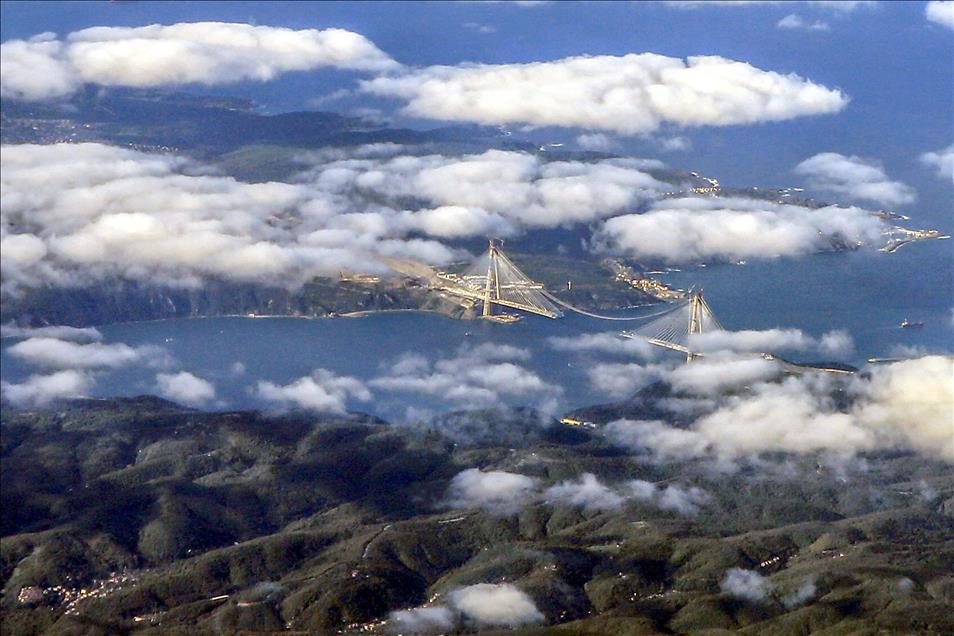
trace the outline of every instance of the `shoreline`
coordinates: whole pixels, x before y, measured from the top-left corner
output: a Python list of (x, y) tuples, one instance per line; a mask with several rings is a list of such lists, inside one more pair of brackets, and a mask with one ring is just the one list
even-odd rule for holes
[[(456, 318), (443, 312), (424, 309), (383, 309), (381, 310), (362, 310), (344, 313), (317, 315), (269, 314), (224, 314), (171, 317), (137, 320), (129, 320), (95, 324), (77, 328), (90, 328), (95, 329), (117, 325), (147, 324), (183, 320), (203, 320), (225, 318), (250, 319), (287, 319), (310, 320), (327, 320), (341, 318), (358, 318), (376, 314), (417, 312), (441, 315), (453, 320), (466, 320), (468, 319)], [(26, 329), (41, 329), (49, 327), (73, 327), (73, 325), (50, 324), (39, 327), (22, 327)], [(1, 336), (0, 340), (23, 338), (29, 336)]]

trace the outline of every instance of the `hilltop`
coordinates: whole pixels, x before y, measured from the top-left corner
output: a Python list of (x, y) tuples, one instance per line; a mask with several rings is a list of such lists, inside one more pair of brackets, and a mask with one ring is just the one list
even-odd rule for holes
[[(526, 627), (511, 633), (699, 634), (704, 629), (757, 634), (945, 633), (954, 628), (948, 610), (954, 599), (954, 582), (948, 566), (954, 554), (954, 487), (948, 466), (898, 451), (865, 456), (865, 472), (822, 470), (811, 457), (789, 460), (784, 474), (754, 467), (723, 475), (691, 462), (658, 466), (640, 463), (593, 430), (566, 427), (529, 409), (457, 413), (400, 427), (356, 413), (345, 416), (195, 411), (152, 397), (73, 401), (38, 410), (2, 410), (2, 537), (3, 632), (23, 634), (255, 633), (383, 631), (388, 612), (415, 607), (469, 584), (511, 582), (528, 594), (551, 627)], [(671, 506), (659, 499), (628, 499), (618, 507), (596, 508), (542, 499), (509, 509), (453, 503), (448, 493), (463, 470), (474, 468), (520, 472), (546, 486), (589, 473), (608, 485), (636, 478), (690, 498)], [(759, 573), (767, 592), (749, 600), (726, 592), (724, 576), (734, 567)], [(651, 391), (632, 403), (629, 412), (652, 416)]]

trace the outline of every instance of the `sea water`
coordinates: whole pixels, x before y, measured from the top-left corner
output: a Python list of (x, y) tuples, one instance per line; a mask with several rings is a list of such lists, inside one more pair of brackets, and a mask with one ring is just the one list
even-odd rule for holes
[[(384, 312), (361, 316), (317, 319), (229, 317), (185, 319), (106, 325), (100, 328), (106, 342), (162, 348), (166, 367), (139, 365), (96, 373), (94, 396), (135, 395), (156, 392), (156, 373), (186, 370), (216, 384), (215, 408), (257, 408), (266, 406), (255, 389), (260, 381), (284, 385), (320, 369), (366, 381), (389, 374), (391, 367), (405, 355), (416, 354), (432, 361), (454, 357), (481, 345), (511, 345), (527, 352), (515, 362), (536, 373), (544, 382), (561, 389), (560, 407), (567, 409), (608, 401), (612, 398), (591, 384), (587, 372), (602, 362), (626, 362), (625, 357), (563, 351), (552, 346), (552, 337), (616, 331), (644, 323), (610, 322), (569, 313), (559, 321), (530, 315), (511, 325), (480, 320), (462, 321), (427, 312)], [(727, 329), (797, 328), (815, 337), (834, 329), (849, 332), (855, 349), (835, 358), (860, 366), (870, 357), (889, 357), (954, 351), (954, 325), (952, 319), (952, 273), (949, 241), (932, 241), (905, 246), (894, 254), (863, 252), (824, 254), (808, 257), (688, 268), (663, 275), (665, 281), (681, 288), (702, 288), (710, 306)], [(389, 418), (401, 418), (411, 411), (446, 411), (463, 404), (444, 400), (444, 396), (376, 390), (372, 402), (349, 401), (349, 407)], [(2, 347), (2, 377), (5, 382), (20, 382), (32, 373), (44, 372), (7, 353), (17, 339), (5, 338)], [(833, 357), (813, 352), (779, 352), (794, 360), (816, 360)], [(924, 321), (924, 328), (900, 328), (901, 319)], [(534, 404), (538, 395), (510, 399), (512, 405)], [(652, 313), (656, 308), (629, 311), (632, 315)]]

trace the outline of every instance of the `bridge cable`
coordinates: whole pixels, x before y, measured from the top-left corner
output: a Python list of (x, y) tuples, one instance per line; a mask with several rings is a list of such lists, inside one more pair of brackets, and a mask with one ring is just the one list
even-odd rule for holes
[(680, 308), (681, 304), (674, 307), (670, 307), (658, 312), (632, 317), (624, 317), (608, 316), (597, 314), (583, 310), (561, 300), (548, 292), (544, 291), (542, 293), (551, 301), (569, 310), (586, 316), (604, 320), (621, 321), (631, 321), (642, 320), (659, 316), (675, 311)]

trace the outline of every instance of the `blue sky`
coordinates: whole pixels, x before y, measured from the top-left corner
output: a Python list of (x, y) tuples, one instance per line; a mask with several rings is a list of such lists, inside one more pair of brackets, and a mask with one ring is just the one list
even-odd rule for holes
[[(882, 161), (890, 178), (903, 181), (917, 189), (919, 202), (902, 211), (950, 230), (951, 185), (917, 161), (921, 153), (946, 147), (954, 138), (954, 35), (951, 30), (925, 19), (924, 2), (879, 3), (846, 11), (802, 2), (733, 7), (717, 6), (677, 7), (658, 2), (548, 3), (528, 7), (507, 3), (372, 2), (284, 3), (43, 2), (39, 3), (3, 3), (2, 39), (25, 38), (47, 30), (61, 34), (96, 25), (140, 25), (211, 20), (300, 28), (340, 27), (361, 34), (405, 66), (452, 65), (463, 62), (504, 63), (554, 60), (570, 56), (651, 52), (681, 58), (693, 55), (716, 55), (749, 63), (762, 70), (796, 74), (849, 95), (851, 101), (840, 113), (798, 117), (786, 121), (716, 127), (667, 128), (654, 136), (621, 138), (624, 150), (711, 175), (733, 185), (798, 185), (801, 179), (791, 171), (798, 162), (819, 152), (832, 151)], [(315, 103), (337, 89), (353, 87), (357, 78), (368, 76), (347, 71), (322, 69), (287, 73), (269, 82), (245, 82), (195, 90), (251, 97), (269, 112), (314, 108), (347, 112), (363, 105), (398, 110), (398, 101), (360, 96)], [(824, 22), (828, 30), (778, 29), (779, 20), (794, 12), (807, 23)], [(541, 141), (570, 142), (579, 131), (549, 128), (530, 133)], [(660, 148), (660, 137), (684, 136), (692, 147), (676, 151)], [(395, 123), (437, 127), (444, 122), (397, 118)]]

